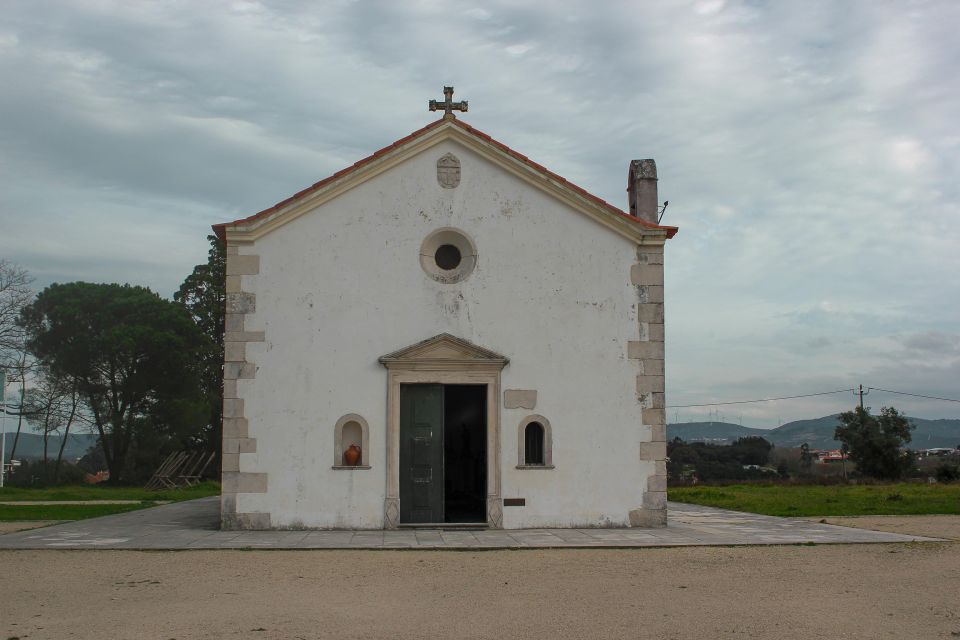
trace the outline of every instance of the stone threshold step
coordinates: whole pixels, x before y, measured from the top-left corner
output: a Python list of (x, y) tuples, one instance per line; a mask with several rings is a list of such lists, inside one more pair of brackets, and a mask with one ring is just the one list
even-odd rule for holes
[(488, 523), (400, 523), (397, 529), (425, 529), (451, 531), (472, 531), (488, 529)]

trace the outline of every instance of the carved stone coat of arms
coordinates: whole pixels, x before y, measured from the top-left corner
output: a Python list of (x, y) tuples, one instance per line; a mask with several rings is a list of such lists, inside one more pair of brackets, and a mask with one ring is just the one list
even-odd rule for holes
[(461, 173), (460, 162), (457, 157), (450, 153), (448, 153), (438, 159), (437, 164), (437, 178), (439, 183), (443, 188), (450, 189), (456, 188), (459, 185)]

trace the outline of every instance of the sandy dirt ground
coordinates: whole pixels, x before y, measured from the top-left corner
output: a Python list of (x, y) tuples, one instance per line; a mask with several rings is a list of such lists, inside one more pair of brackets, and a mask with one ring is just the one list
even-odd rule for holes
[(960, 515), (918, 515), (914, 516), (866, 516), (809, 518), (813, 520), (836, 525), (903, 534), (923, 536), (953, 540), (960, 540)]
[(18, 531), (27, 530), (56, 524), (64, 521), (58, 521), (54, 520), (50, 521), (44, 520), (38, 521), (18, 521), (0, 522), (0, 535), (7, 533), (12, 533)]
[(627, 550), (597, 549), (466, 552), (434, 551), (0, 551), (0, 638), (176, 639), (449, 638), (868, 638), (960, 638), (960, 542), (938, 543), (757, 547), (713, 547)]

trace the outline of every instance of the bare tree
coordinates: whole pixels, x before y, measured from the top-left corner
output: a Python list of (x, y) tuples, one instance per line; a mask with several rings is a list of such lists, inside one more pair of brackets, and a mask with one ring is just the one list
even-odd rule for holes
[[(30, 286), (33, 280), (25, 269), (4, 259), (0, 259), (0, 358), (5, 358), (21, 350), (23, 342), (23, 331), (18, 322), (21, 310), (33, 299), (33, 292)], [(5, 360), (0, 360), (0, 364), (6, 364)]]
[(54, 484), (59, 483), (61, 465), (65, 448), (69, 437), (71, 428), (76, 421), (90, 428), (91, 424), (88, 416), (83, 410), (82, 400), (77, 381), (74, 378), (69, 385), (69, 396), (66, 402), (68, 409), (68, 413), (64, 422), (63, 429), (62, 438), (54, 470), (53, 479)]
[(34, 361), (23, 346), (18, 352), (9, 352), (9, 358), (4, 366), (7, 371), (7, 381), (17, 383), (19, 387), (19, 399), (14, 403), (8, 401), (5, 409), (8, 415), (16, 415), (18, 419), (14, 438), (8, 458), (14, 460), (24, 420), (28, 411), (26, 404), (27, 400), (26, 385), (34, 366)]
[(62, 396), (54, 384), (44, 377), (27, 392), (26, 407), (26, 416), (27, 420), (37, 432), (41, 433), (43, 440), (43, 462), (45, 473), (48, 461), (48, 448), (50, 435), (57, 433), (62, 425)]
[[(57, 481), (63, 453), (70, 429), (77, 418), (80, 402), (76, 381), (72, 378), (57, 375), (46, 368), (40, 368), (36, 374), (33, 386), (26, 393), (27, 400), (25, 410), (26, 417), (36, 431), (43, 435), (43, 463), (45, 479)], [(49, 451), (50, 437), (58, 434), (62, 439), (59, 449), (54, 475), (49, 472)]]
[(14, 458), (23, 422), (24, 400), (27, 378), (31, 364), (31, 360), (26, 351), (24, 330), (18, 323), (21, 310), (33, 299), (33, 293), (30, 287), (32, 279), (26, 270), (4, 259), (0, 259), (0, 366), (6, 371), (8, 383), (19, 383), (20, 397), (16, 412), (19, 416), (16, 434), (9, 455), (10, 459)]

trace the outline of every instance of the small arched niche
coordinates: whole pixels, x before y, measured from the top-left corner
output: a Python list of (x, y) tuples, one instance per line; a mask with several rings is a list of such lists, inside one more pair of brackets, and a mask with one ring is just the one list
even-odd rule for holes
[(518, 469), (553, 469), (552, 454), (552, 428), (549, 421), (541, 415), (531, 415), (523, 419), (518, 426)]
[[(346, 414), (337, 421), (335, 429), (334, 453), (335, 457), (333, 468), (349, 470), (354, 469), (369, 469), (369, 429), (367, 421), (361, 416), (357, 414)], [(356, 465), (347, 464), (344, 454), (353, 445), (360, 447), (361, 455)]]

